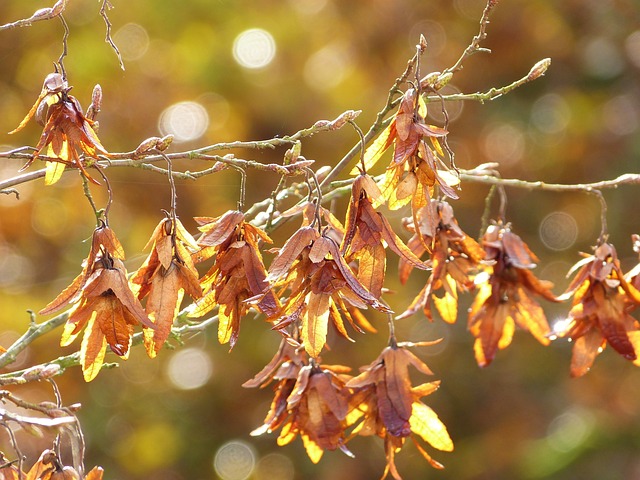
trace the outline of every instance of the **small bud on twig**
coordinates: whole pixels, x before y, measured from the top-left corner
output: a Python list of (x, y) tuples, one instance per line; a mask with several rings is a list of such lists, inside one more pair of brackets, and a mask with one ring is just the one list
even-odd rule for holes
[(527, 81), (532, 81), (544, 75), (551, 63), (551, 58), (545, 58), (536, 63), (531, 69), (527, 77)]
[(102, 102), (103, 96), (101, 86), (98, 84), (96, 84), (93, 90), (92, 94), (92, 98), (90, 106), (88, 108), (86, 117), (90, 120), (94, 120), (97, 116), (101, 109)]

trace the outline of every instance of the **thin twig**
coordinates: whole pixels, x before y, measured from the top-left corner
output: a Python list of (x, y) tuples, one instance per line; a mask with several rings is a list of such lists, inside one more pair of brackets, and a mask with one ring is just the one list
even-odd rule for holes
[(113, 8), (109, 0), (103, 0), (101, 6), (100, 11), (100, 15), (103, 19), (106, 26), (105, 42), (109, 44), (116, 54), (121, 68), (124, 72), (125, 68), (121, 54), (118, 48), (111, 37), (111, 33), (112, 25), (109, 19), (107, 14), (107, 10)]
[(105, 208), (103, 212), (104, 221), (107, 226), (108, 224), (108, 219), (110, 208), (113, 202), (113, 193), (112, 188), (107, 176), (104, 172), (101, 167), (96, 167), (96, 169), (101, 176), (106, 185), (108, 196), (107, 203)]
[(237, 203), (237, 207), (238, 211), (243, 212), (245, 203), (246, 191), (246, 171), (242, 168), (238, 166), (232, 165), (232, 169), (233, 168), (240, 172), (241, 177), (240, 184), (240, 190), (239, 199)]
[(268, 215), (267, 220), (265, 224), (265, 229), (270, 231), (274, 216), (277, 209), (278, 196), (280, 192), (284, 186), (286, 181), (286, 176), (282, 175), (276, 187), (273, 191), (270, 197), (271, 202), (267, 207), (268, 211)]
[(14, 194), (17, 200), (18, 198), (18, 201), (20, 197), (19, 192), (17, 189), (12, 188), (8, 188), (6, 189), (0, 190), (0, 194), (5, 194), (9, 195), (10, 194)]
[[(29, 381), (39, 380), (43, 378), (35, 376), (24, 379), (31, 371), (50, 371), (55, 372), (55, 375), (61, 375), (69, 368), (75, 367), (80, 365), (80, 352), (78, 351), (32, 367), (2, 374), (0, 374), (0, 385), (23, 384)], [(173, 327), (171, 333), (173, 337), (179, 339), (188, 335), (202, 332), (218, 322), (218, 316), (215, 315), (199, 323), (189, 323), (182, 325)], [(34, 332), (29, 336), (30, 340), (28, 343), (24, 342), (14, 343), (7, 352), (0, 357), (0, 367), (6, 365), (3, 360), (6, 354), (11, 350), (16, 354), (25, 349), (29, 343), (54, 328), (54, 327), (45, 330)], [(58, 326), (68, 319), (69, 311), (66, 311), (45, 323), (49, 325)], [(132, 336), (131, 346), (136, 346), (143, 343), (143, 332), (138, 332)], [(179, 313), (176, 317), (178, 319), (187, 315), (192, 306), (188, 306)], [(103, 368), (107, 368), (111, 365), (105, 364)]]
[(353, 121), (348, 121), (353, 127), (356, 131), (360, 139), (359, 145), (360, 149), (360, 160), (362, 173), (366, 175), (365, 154), (366, 147), (365, 142), (365, 138), (364, 134), (359, 126)]
[[(492, 175), (487, 174), (482, 171), (477, 172), (471, 171), (461, 171), (460, 176), (461, 180), (487, 184), (498, 187), (499, 190), (505, 187), (557, 192), (579, 192), (594, 195), (598, 198), (601, 208), (601, 232), (598, 240), (598, 244), (605, 242), (608, 235), (607, 221), (606, 217), (607, 213), (607, 205), (601, 190), (611, 188), (616, 188), (621, 185), (630, 184), (640, 184), (640, 174), (624, 174), (612, 180), (608, 180), (583, 184), (557, 184), (547, 183), (540, 181), (531, 182), (518, 179), (505, 179)], [(501, 211), (503, 210), (503, 206), (506, 202), (501, 199)], [(504, 217), (504, 211), (500, 213)]]
[(506, 178), (499, 178), (489, 174), (471, 170), (460, 170), (460, 180), (465, 181), (494, 185), (502, 185), (506, 187), (518, 188), (530, 190), (552, 191), (559, 192), (584, 192), (589, 193), (595, 189), (603, 189), (616, 188), (622, 185), (635, 184), (640, 184), (640, 174), (623, 174), (611, 180), (606, 180), (590, 183), (564, 184), (547, 183), (542, 181), (527, 181), (518, 179)]
[(597, 242), (597, 246), (599, 246), (606, 242), (608, 237), (607, 214), (607, 205), (602, 192), (596, 189), (594, 189), (589, 192), (597, 197), (600, 203), (601, 209), (601, 231)]
[(67, 78), (65, 68), (63, 62), (68, 53), (68, 40), (70, 33), (68, 25), (62, 14), (59, 14), (58, 16), (64, 28), (64, 32), (62, 42), (63, 48), (60, 56), (57, 63), (59, 65), (63, 79), (66, 80)]
[(491, 209), (492, 201), (495, 195), (497, 189), (497, 185), (491, 185), (488, 193), (485, 198), (484, 203), (484, 208), (483, 213), (481, 219), (481, 223), (478, 238), (480, 240), (488, 228), (491, 215)]
[[(403, 93), (400, 89), (400, 85), (406, 82), (409, 76), (414, 69), (419, 56), (414, 55), (408, 62), (403, 74), (397, 78), (389, 90), (386, 102), (384, 106), (377, 114), (374, 122), (365, 135), (365, 144), (370, 141), (392, 121), (392, 118), (386, 118), (387, 114), (399, 104)], [(324, 187), (333, 181), (348, 166), (351, 161), (357, 154), (360, 148), (357, 143), (332, 169), (322, 181), (321, 186)]]
[(85, 196), (88, 200), (91, 206), (95, 216), (98, 228), (102, 223), (102, 219), (104, 212), (103, 210), (99, 210), (94, 200), (89, 187), (89, 183), (87, 177), (81, 173), (81, 176), (83, 184), (83, 191)]
[(27, 348), (34, 340), (56, 328), (66, 322), (69, 315), (68, 311), (66, 311), (45, 322), (38, 324), (31, 322), (26, 332), (9, 347), (0, 357), (0, 368), (7, 366), (14, 362), (19, 354)]
[(23, 464), (25, 458), (21, 451), (19, 447), (14, 433), (12, 429), (3, 421), (1, 424), (7, 431), (9, 435), (12, 447), (16, 453), (18, 460), (18, 473), (20, 480), (24, 479)]
[(20, 27), (30, 27), (34, 22), (53, 19), (54, 18), (62, 13), (66, 7), (67, 0), (58, 0), (53, 7), (40, 9), (34, 12), (32, 16), (28, 18), (18, 20), (14, 22), (8, 23), (0, 26), (0, 31)]
[(505, 86), (497, 88), (492, 88), (484, 92), (468, 93), (459, 93), (444, 95), (428, 96), (424, 99), (428, 103), (446, 101), (477, 101), (482, 103), (496, 99), (538, 78), (544, 74), (552, 62), (549, 58), (545, 58), (536, 63), (530, 70), (527, 75)]
[(463, 52), (454, 65), (445, 70), (443, 73), (455, 73), (463, 68), (463, 62), (470, 56), (478, 52), (490, 52), (490, 50), (480, 47), (480, 43), (487, 37), (486, 30), (489, 20), (490, 15), (498, 2), (497, 0), (488, 0), (484, 8), (480, 21), (480, 26), (478, 34), (474, 36), (471, 43)]
[(389, 346), (394, 349), (397, 348), (397, 340), (395, 334), (395, 322), (394, 315), (392, 314), (388, 314), (388, 318), (389, 338)]

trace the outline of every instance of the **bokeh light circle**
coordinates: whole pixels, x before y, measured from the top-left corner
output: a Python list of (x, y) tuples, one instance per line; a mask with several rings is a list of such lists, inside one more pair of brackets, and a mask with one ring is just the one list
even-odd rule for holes
[(353, 61), (348, 51), (342, 45), (336, 44), (332, 44), (326, 46), (313, 54), (306, 62), (304, 68), (304, 77), (307, 84), (317, 90), (327, 90), (340, 84), (349, 72)]
[(289, 0), (289, 2), (294, 9), (299, 13), (303, 15), (312, 15), (320, 13), (326, 6), (329, 0)]
[(570, 248), (575, 242), (578, 236), (578, 226), (574, 217), (564, 212), (557, 211), (549, 214), (541, 221), (539, 228), (540, 239), (546, 247), (552, 250), (561, 251)]
[(507, 123), (492, 126), (486, 134), (484, 142), (484, 151), (489, 161), (497, 162), (503, 165), (509, 165), (517, 163), (523, 158), (525, 150), (525, 138), (523, 132), (515, 125)]
[(201, 104), (191, 101), (182, 101), (174, 104), (165, 109), (160, 115), (158, 127), (162, 135), (173, 134), (175, 142), (183, 142), (196, 140), (202, 136), (207, 131), (209, 124), (209, 118), (206, 110)]
[(550, 423), (546, 440), (553, 449), (560, 452), (568, 452), (578, 447), (584, 443), (592, 432), (594, 421), (592, 415), (586, 410), (576, 408), (563, 413), (557, 417)]
[(583, 67), (587, 74), (597, 78), (606, 79), (612, 78), (620, 74), (624, 68), (624, 60), (616, 44), (609, 39), (604, 37), (595, 37), (588, 40), (581, 51)]
[(150, 40), (147, 31), (141, 26), (135, 23), (128, 23), (120, 28), (114, 35), (113, 39), (117, 46), (123, 59), (130, 61), (139, 59), (148, 51)]
[(640, 111), (638, 107), (638, 100), (630, 94), (613, 97), (604, 104), (602, 110), (602, 120), (607, 129), (612, 133), (619, 136), (628, 135), (635, 133), (640, 125)]
[(640, 30), (636, 30), (628, 36), (625, 42), (625, 47), (627, 55), (629, 59), (636, 67), (640, 68)]
[(32, 228), (40, 235), (51, 238), (55, 238), (62, 235), (68, 231), (69, 223), (69, 211), (68, 206), (61, 201), (55, 198), (40, 197), (36, 199), (33, 206), (31, 222)]
[(250, 69), (258, 69), (263, 68), (272, 62), (275, 57), (276, 51), (276, 43), (272, 35), (264, 29), (254, 28), (241, 32), (235, 39), (233, 45), (233, 56), (237, 63), (243, 67)]
[(214, 468), (217, 475), (223, 480), (247, 480), (252, 474), (256, 464), (256, 455), (253, 448), (245, 442), (235, 440), (227, 443), (220, 447), (216, 453), (214, 459)]
[(191, 390), (199, 388), (206, 384), (210, 378), (213, 370), (211, 360), (207, 353), (203, 350), (198, 348), (186, 348), (175, 353), (168, 362), (167, 369), (167, 375), (172, 385), (177, 388), (183, 390)]
[(560, 95), (554, 94), (547, 94), (539, 98), (533, 105), (531, 113), (531, 120), (534, 126), (543, 133), (552, 134), (562, 133), (567, 127), (571, 119), (571, 112), (567, 103)]
[[(442, 125), (446, 122), (455, 122), (461, 115), (464, 108), (464, 102), (460, 100), (455, 100), (446, 102), (446, 116), (443, 107), (440, 103), (434, 103), (428, 106), (428, 117), (438, 122)], [(443, 95), (453, 95), (462, 93), (460, 89), (454, 85), (450, 84), (446, 84), (439, 92)]]
[(272, 480), (276, 479), (281, 480), (293, 480), (295, 473), (293, 462), (287, 456), (277, 453), (273, 453), (264, 456), (259, 460), (254, 473), (255, 480)]

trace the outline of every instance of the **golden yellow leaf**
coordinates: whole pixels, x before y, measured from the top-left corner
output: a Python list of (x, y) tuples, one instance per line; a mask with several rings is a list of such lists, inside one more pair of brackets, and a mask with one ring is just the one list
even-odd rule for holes
[(80, 357), (84, 380), (88, 383), (97, 376), (101, 369), (106, 351), (107, 342), (104, 335), (95, 321), (95, 312), (86, 328), (81, 345)]
[(436, 294), (432, 295), (432, 299), (434, 304), (444, 321), (451, 324), (455, 323), (457, 319), (458, 303), (457, 292), (455, 282), (451, 276), (446, 275), (442, 282), (449, 285), (449, 292), (445, 287), (445, 293), (443, 297), (438, 297)]
[(435, 448), (442, 451), (453, 451), (454, 447), (453, 443), (445, 426), (438, 417), (436, 413), (429, 407), (423, 403), (418, 401), (413, 403), (411, 417), (409, 421), (412, 432), (418, 435), (424, 440)]
[(316, 464), (318, 463), (323, 455), (324, 451), (323, 449), (319, 447), (317, 443), (312, 440), (305, 434), (300, 434), (307, 454), (313, 463)]
[[(371, 145), (366, 149), (364, 158), (365, 168), (368, 170), (376, 164), (386, 150), (392, 143), (392, 128), (395, 134), (395, 124), (393, 121), (385, 128)], [(361, 172), (359, 169), (360, 165), (359, 164), (351, 170), (350, 175), (356, 175)]]
[(56, 183), (61, 177), (65, 169), (65, 165), (60, 162), (46, 161), (45, 174), (45, 185), (52, 185)]
[(85, 480), (102, 480), (104, 471), (101, 467), (96, 466), (86, 475)]

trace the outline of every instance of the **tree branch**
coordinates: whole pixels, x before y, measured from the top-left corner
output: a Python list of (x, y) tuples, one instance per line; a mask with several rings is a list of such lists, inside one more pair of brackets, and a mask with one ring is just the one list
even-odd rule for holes
[(31, 26), (34, 22), (53, 19), (54, 18), (62, 13), (66, 7), (67, 0), (58, 0), (53, 7), (40, 9), (34, 12), (32, 16), (28, 18), (18, 20), (14, 22), (8, 23), (0, 26), (0, 31), (14, 28)]

